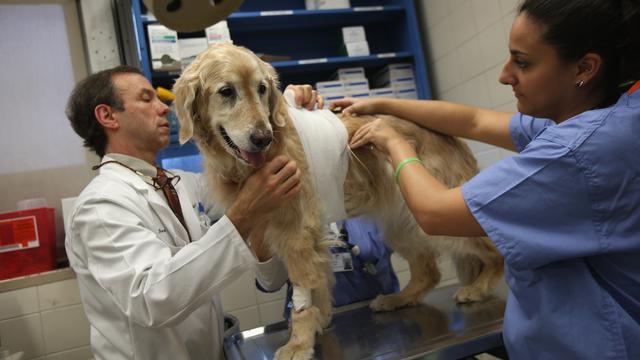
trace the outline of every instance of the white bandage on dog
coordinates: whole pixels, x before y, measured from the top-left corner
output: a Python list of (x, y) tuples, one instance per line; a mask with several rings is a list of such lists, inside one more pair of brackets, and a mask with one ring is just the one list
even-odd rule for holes
[(293, 306), (294, 311), (298, 312), (306, 309), (312, 305), (311, 289), (299, 287), (294, 285), (293, 290), (292, 298)]
[(347, 130), (338, 117), (328, 110), (316, 110), (312, 111), (302, 108), (295, 108), (293, 105), (295, 101), (293, 90), (285, 90), (284, 95), (286, 101), (289, 105), (289, 113), (300, 137), (311, 172), (316, 192), (325, 212), (327, 223), (347, 218), (346, 210), (344, 204), (344, 184), (348, 167), (348, 137)]

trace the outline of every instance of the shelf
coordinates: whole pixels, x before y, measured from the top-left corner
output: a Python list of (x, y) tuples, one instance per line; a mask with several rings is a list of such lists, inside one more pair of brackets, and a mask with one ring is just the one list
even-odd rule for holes
[[(228, 26), (232, 32), (245, 32), (259, 30), (268, 27), (269, 29), (294, 28), (325, 27), (348, 24), (355, 22), (362, 25), (385, 22), (404, 16), (404, 7), (396, 5), (376, 6), (358, 7), (346, 9), (316, 10), (285, 10), (250, 12), (238, 12), (231, 14), (227, 20)], [(142, 16), (144, 26), (145, 25), (158, 23), (154, 16)]]

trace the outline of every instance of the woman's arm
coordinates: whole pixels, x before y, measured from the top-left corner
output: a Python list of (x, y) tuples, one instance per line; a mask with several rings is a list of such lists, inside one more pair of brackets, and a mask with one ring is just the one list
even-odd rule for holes
[(509, 123), (513, 114), (441, 101), (376, 98), (378, 99), (345, 99), (332, 102), (332, 108), (341, 107), (346, 114), (390, 114), (413, 122), (423, 127), (445, 134), (479, 141), (514, 151), (515, 149), (509, 130)]
[[(420, 162), (412, 161), (402, 166), (398, 174), (398, 183), (403, 196), (410, 210), (421, 228), (427, 233), (433, 235), (468, 236), (486, 236), (484, 231), (471, 213), (464, 200), (460, 187), (449, 189), (432, 176)], [(415, 151), (398, 133), (379, 119), (361, 127), (354, 135), (350, 143), (350, 147), (354, 148), (370, 143), (390, 157), (394, 170), (405, 159), (418, 156)]]

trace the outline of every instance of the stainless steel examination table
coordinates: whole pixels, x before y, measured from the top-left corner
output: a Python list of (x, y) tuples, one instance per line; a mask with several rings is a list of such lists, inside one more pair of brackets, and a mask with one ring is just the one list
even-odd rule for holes
[[(347, 359), (458, 359), (502, 348), (502, 322), (507, 291), (505, 284), (500, 284), (493, 297), (481, 303), (465, 304), (456, 304), (452, 297), (458, 286), (449, 286), (436, 289), (427, 295), (422, 305), (385, 313), (374, 313), (368, 308), (367, 303), (352, 304), (347, 310), (335, 312), (331, 327), (325, 330), (322, 335), (317, 337), (314, 357), (318, 359), (332, 360)], [(289, 335), (286, 322), (283, 321), (269, 326), (228, 334), (225, 339), (225, 351), (229, 360), (244, 359), (256, 360), (271, 359), (278, 348), (287, 342)]]

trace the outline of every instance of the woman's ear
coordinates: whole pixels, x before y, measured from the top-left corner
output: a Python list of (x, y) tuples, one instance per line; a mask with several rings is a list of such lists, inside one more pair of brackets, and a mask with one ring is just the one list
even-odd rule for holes
[(600, 71), (602, 66), (602, 59), (600, 55), (596, 53), (587, 53), (578, 61), (577, 66), (576, 83), (588, 83), (596, 77)]

